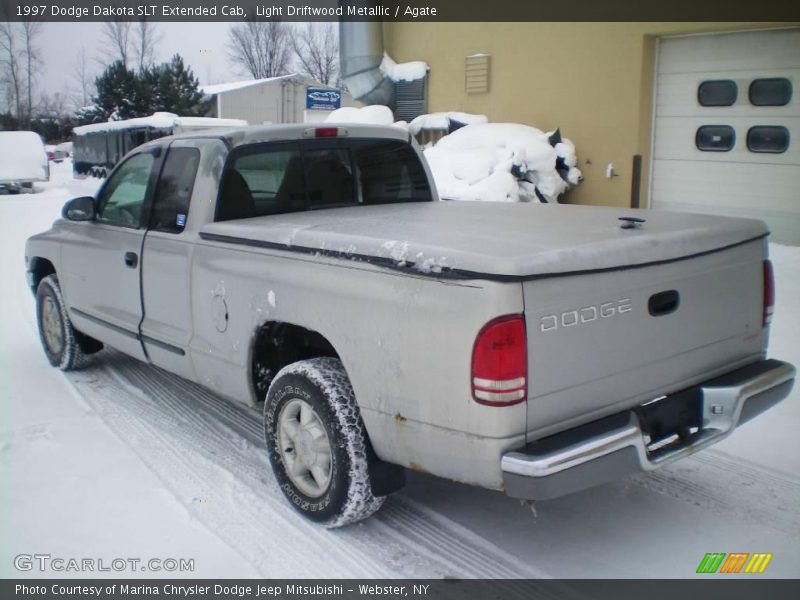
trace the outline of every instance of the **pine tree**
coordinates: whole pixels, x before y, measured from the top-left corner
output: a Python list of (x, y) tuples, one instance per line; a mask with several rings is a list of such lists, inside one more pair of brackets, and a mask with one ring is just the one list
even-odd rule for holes
[(195, 116), (202, 114), (200, 104), (204, 95), (198, 90), (198, 80), (194, 76), (191, 70), (186, 68), (183, 59), (179, 54), (175, 54), (170, 61), (157, 67), (157, 79), (156, 90), (153, 96), (153, 107), (158, 106), (157, 110), (168, 111), (183, 116)]
[(97, 94), (93, 97), (94, 107), (89, 111), (76, 115), (76, 119), (83, 123), (127, 119), (151, 115), (155, 112), (170, 112), (182, 116), (197, 116), (205, 114), (207, 108), (202, 101), (203, 95), (198, 88), (198, 82), (191, 70), (186, 67), (181, 56), (176, 53), (169, 62), (147, 68), (138, 74), (124, 66), (121, 61), (117, 61), (108, 67), (96, 81)]
[(118, 60), (111, 64), (95, 81), (97, 93), (93, 99), (96, 107), (103, 112), (107, 120), (120, 120), (144, 116), (148, 107), (144, 106), (141, 90), (141, 81), (134, 72), (128, 69)]

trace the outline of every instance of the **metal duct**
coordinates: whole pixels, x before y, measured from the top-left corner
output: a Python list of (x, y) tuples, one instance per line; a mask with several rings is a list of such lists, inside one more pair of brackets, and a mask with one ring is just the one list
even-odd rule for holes
[[(354, 98), (365, 104), (383, 104), (395, 110), (395, 83), (381, 72), (380, 67), (384, 53), (382, 26), (381, 21), (367, 22), (352, 22), (340, 21), (339, 26), (340, 67), (343, 82)], [(350, 4), (370, 6), (369, 0)]]

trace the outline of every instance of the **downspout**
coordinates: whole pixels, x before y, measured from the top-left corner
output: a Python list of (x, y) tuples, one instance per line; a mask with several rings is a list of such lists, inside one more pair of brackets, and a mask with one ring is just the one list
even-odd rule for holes
[[(395, 83), (381, 72), (380, 67), (384, 53), (382, 26), (381, 21), (340, 21), (339, 27), (340, 66), (342, 81), (355, 99), (365, 104), (384, 104), (394, 111), (395, 105)], [(351, 6), (371, 6), (372, 2), (368, 0), (347, 3)]]

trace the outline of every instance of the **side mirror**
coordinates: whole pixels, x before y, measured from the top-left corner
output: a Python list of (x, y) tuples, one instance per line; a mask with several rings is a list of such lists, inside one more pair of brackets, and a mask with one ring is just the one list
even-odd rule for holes
[(95, 199), (89, 196), (70, 199), (64, 206), (62, 210), (62, 217), (71, 221), (89, 221), (94, 220), (96, 215), (95, 206)]

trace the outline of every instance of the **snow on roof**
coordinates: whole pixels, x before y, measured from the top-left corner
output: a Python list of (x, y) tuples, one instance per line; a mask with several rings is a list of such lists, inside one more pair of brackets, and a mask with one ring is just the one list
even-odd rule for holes
[(225, 83), (204, 85), (199, 86), (200, 91), (207, 95), (215, 95), (266, 83), (297, 77), (297, 74), (287, 75), (269, 78), (245, 80)]
[(394, 121), (392, 111), (387, 106), (381, 105), (369, 105), (361, 108), (353, 107), (343, 107), (335, 110), (328, 114), (324, 121), (334, 123), (355, 123), (379, 125), (392, 125)]
[(247, 126), (247, 122), (239, 119), (221, 119), (205, 117), (181, 117), (175, 114), (166, 112), (157, 112), (150, 116), (131, 119), (92, 124), (76, 127), (73, 130), (76, 135), (82, 135), (96, 132), (148, 127), (158, 129), (171, 129), (175, 127), (194, 128), (233, 127)]
[(383, 59), (380, 65), (381, 72), (387, 77), (395, 82), (406, 81), (412, 81), (422, 79), (426, 75), (429, 68), (427, 63), (420, 61), (414, 61), (403, 63), (396, 63), (388, 54), (384, 53)]

